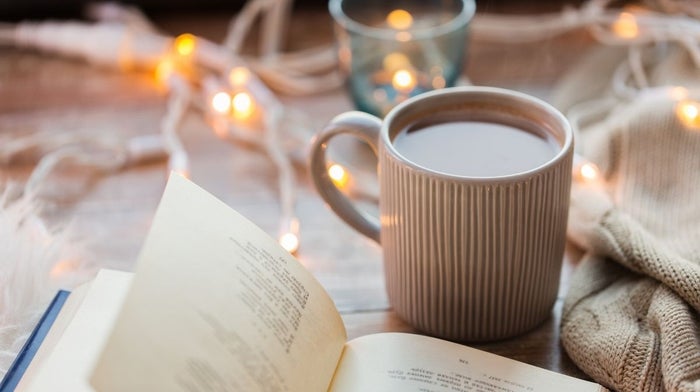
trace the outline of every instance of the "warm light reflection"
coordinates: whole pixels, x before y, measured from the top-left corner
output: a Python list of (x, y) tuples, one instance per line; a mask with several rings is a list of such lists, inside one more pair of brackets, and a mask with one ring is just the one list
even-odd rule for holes
[(391, 72), (395, 71), (399, 69), (404, 69), (411, 66), (409, 58), (403, 53), (393, 52), (384, 57), (383, 62), (383, 68)]
[(232, 104), (233, 114), (235, 118), (244, 119), (249, 117), (253, 114), (254, 108), (254, 103), (251, 97), (248, 93), (244, 92), (239, 93), (235, 94), (232, 100)]
[(406, 31), (399, 31), (401, 32), (397, 32), (395, 35), (396, 40), (400, 42), (406, 42), (411, 40), (412, 39), (412, 35), (410, 32)]
[(250, 72), (247, 68), (239, 66), (232, 69), (229, 74), (229, 80), (230, 84), (234, 87), (238, 87), (243, 85), (249, 80), (250, 76)]
[(228, 113), (231, 108), (232, 100), (230, 94), (222, 91), (215, 94), (212, 98), (211, 103), (213, 110), (219, 113), (224, 114)]
[(395, 72), (392, 78), (392, 85), (397, 91), (406, 92), (411, 91), (416, 85), (416, 79), (414, 75), (410, 71), (402, 69)]
[(432, 83), (432, 87), (435, 89), (440, 89), (445, 87), (446, 86), (446, 82), (443, 76), (437, 76), (433, 78)]
[(175, 49), (178, 54), (182, 56), (188, 56), (192, 54), (195, 50), (196, 44), (196, 39), (194, 35), (185, 33), (179, 36), (175, 39), (174, 44)]
[(216, 136), (222, 139), (227, 139), (230, 135), (228, 125), (229, 127), (228, 119), (221, 117), (215, 117), (210, 119), (210, 124)]
[(286, 250), (290, 253), (294, 253), (298, 250), (299, 246), (299, 239), (297, 235), (293, 233), (289, 232), (283, 234), (279, 239), (279, 244)]
[(168, 80), (173, 74), (175, 71), (175, 67), (173, 62), (169, 59), (164, 59), (159, 62), (155, 70), (155, 78), (159, 83), (163, 84), (167, 84)]
[(186, 178), (190, 179), (189, 158), (187, 154), (184, 150), (175, 151), (171, 152), (168, 161), (168, 166), (169, 172), (174, 172)]
[(332, 164), (328, 169), (328, 174), (331, 179), (335, 185), (339, 188), (344, 188), (348, 184), (349, 180), (349, 174), (341, 165), (337, 164)]
[(385, 102), (388, 98), (388, 96), (387, 91), (381, 88), (378, 88), (373, 91), (372, 96), (375, 101), (380, 102)]
[(69, 273), (76, 271), (77, 267), (77, 262), (73, 260), (60, 260), (53, 266), (50, 272), (50, 275), (52, 279), (60, 278)]
[(338, 55), (339, 63), (344, 66), (346, 66), (350, 64), (352, 60), (352, 53), (350, 49), (350, 48), (343, 46), (338, 49)]
[(678, 103), (676, 107), (676, 114), (680, 121), (687, 127), (694, 129), (700, 129), (700, 103), (696, 101), (685, 100)]
[(413, 18), (411, 14), (407, 11), (402, 9), (396, 9), (389, 13), (386, 19), (387, 23), (391, 28), (399, 30), (403, 30), (407, 29), (411, 27), (413, 23)]
[(171, 171), (187, 179), (190, 179), (190, 173), (189, 169), (183, 168), (172, 168)]
[(669, 96), (674, 100), (676, 101), (680, 101), (688, 98), (688, 90), (684, 87), (680, 86), (676, 86), (672, 88), (671, 88), (669, 92)]
[(626, 12), (622, 12), (612, 26), (612, 30), (618, 37), (629, 39), (637, 37), (639, 33), (639, 29), (636, 18), (633, 14)]

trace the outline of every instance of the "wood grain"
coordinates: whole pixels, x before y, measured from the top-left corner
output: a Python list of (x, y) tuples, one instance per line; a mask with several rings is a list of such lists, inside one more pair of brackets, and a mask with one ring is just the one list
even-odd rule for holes
[[(9, 48), (0, 48), (0, 137), (38, 131), (107, 133), (122, 136), (156, 133), (165, 108), (165, 95), (148, 73), (123, 73), (90, 66), (80, 61)], [(45, 217), (51, 225), (71, 225), (76, 236), (86, 243), (93, 259), (102, 266), (127, 270), (132, 268), (167, 178), (165, 162), (160, 161), (101, 177), (90, 183), (83, 181), (84, 173), (68, 170), (52, 178), (43, 190), (51, 196), (46, 203)], [(295, 171), (299, 181), (297, 212), (301, 222), (301, 247), (298, 258), (326, 287), (342, 314), (350, 337), (384, 331), (414, 331), (391, 311), (384, 290), (380, 246), (351, 230), (330, 212), (311, 188), (302, 164)], [(275, 169), (264, 153), (239, 143), (229, 144), (218, 139), (196, 111), (190, 111), (181, 128), (181, 134), (192, 159), (191, 178), (271, 234), (276, 235), (279, 211)], [(567, 35), (530, 45), (501, 45), (480, 41), (478, 36), (472, 37), (465, 72), (475, 84), (494, 85), (529, 92), (546, 98), (555, 82), (582, 54), (592, 42), (584, 33)], [(549, 320), (529, 333), (506, 341), (474, 345), (479, 348), (559, 372), (586, 378), (568, 358), (559, 343), (558, 327), (562, 301), (560, 297)], [(332, 31), (329, 16), (322, 10), (299, 10), (294, 13), (287, 44), (291, 49), (332, 44)], [(312, 131), (319, 128), (334, 115), (352, 108), (343, 90), (309, 97), (281, 97), (286, 104), (306, 114), (310, 120)], [(224, 15), (190, 15), (163, 16), (156, 22), (172, 35), (186, 31), (220, 40), (229, 18)], [(32, 168), (30, 163), (17, 162), (0, 169), (0, 181), (25, 181)], [(576, 258), (571, 248), (562, 277), (562, 297)], [(353, 159), (366, 162), (367, 152), (349, 143), (343, 151)]]

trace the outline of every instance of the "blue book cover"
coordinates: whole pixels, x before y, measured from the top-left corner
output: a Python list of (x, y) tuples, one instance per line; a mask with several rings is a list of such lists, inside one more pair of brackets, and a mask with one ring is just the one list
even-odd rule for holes
[(0, 392), (5, 392), (14, 391), (19, 382), (53, 324), (70, 293), (69, 291), (60, 290), (55, 296), (39, 321), (0, 383)]

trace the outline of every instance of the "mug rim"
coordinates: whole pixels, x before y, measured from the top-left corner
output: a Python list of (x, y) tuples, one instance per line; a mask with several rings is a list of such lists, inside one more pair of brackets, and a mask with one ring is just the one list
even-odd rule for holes
[[(410, 98), (396, 106), (387, 114), (382, 122), (380, 137), (383, 144), (392, 157), (416, 171), (441, 178), (473, 183), (496, 183), (524, 180), (544, 171), (556, 165), (573, 151), (573, 131), (569, 122), (563, 114), (553, 106), (542, 99), (517, 91), (498, 87), (476, 86), (458, 86), (426, 92)], [(480, 94), (495, 95), (526, 102), (536, 105), (552, 118), (560, 126), (564, 136), (564, 140), (556, 154), (545, 162), (528, 170), (504, 175), (486, 176), (473, 176), (453, 174), (435, 170), (421, 165), (408, 159), (395, 148), (390, 133), (391, 129), (390, 125), (396, 121), (405, 111), (425, 100), (433, 99), (437, 96), (456, 95), (461, 94)]]
[[(455, 0), (462, 3), (462, 9), (450, 20), (437, 26), (417, 29), (399, 30), (400, 31), (407, 31), (411, 33), (411, 38), (406, 41), (419, 40), (447, 34), (469, 24), (473, 18), (476, 11), (476, 7), (475, 0)], [(330, 0), (328, 6), (330, 13), (335, 21), (345, 29), (356, 34), (384, 40), (396, 40), (397, 29), (375, 27), (366, 25), (355, 20), (345, 13), (342, 7), (343, 0)]]

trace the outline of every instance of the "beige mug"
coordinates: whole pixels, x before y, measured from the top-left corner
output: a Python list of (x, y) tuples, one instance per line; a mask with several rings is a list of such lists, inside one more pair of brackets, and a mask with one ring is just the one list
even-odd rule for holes
[[(382, 248), (387, 292), (391, 305), (398, 315), (419, 330), (431, 335), (458, 341), (486, 341), (511, 337), (530, 330), (548, 318), (557, 297), (565, 242), (573, 153), (573, 133), (565, 117), (549, 104), (528, 95), (504, 89), (481, 87), (456, 87), (429, 92), (410, 99), (397, 106), (382, 120), (362, 112), (350, 112), (339, 115), (315, 137), (311, 147), (310, 170), (316, 189), (337, 215), (361, 233), (379, 242)], [(379, 198), (379, 218), (360, 211), (333, 183), (328, 174), (326, 152), (329, 140), (340, 134), (351, 134), (367, 142), (378, 156)], [(513, 161), (523, 160), (512, 167), (507, 166)]]

